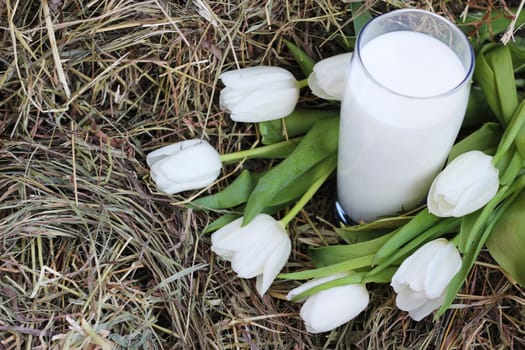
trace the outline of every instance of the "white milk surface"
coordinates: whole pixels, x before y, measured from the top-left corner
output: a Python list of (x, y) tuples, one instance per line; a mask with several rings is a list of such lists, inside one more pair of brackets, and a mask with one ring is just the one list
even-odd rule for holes
[(395, 215), (413, 208), (422, 202), (434, 177), (443, 165), (456, 137), (464, 115), (469, 94), (470, 83), (455, 89), (466, 77), (466, 70), (459, 58), (447, 45), (429, 35), (408, 31), (397, 31), (378, 36), (364, 45), (361, 50), (361, 57), (366, 71), (357, 59), (353, 59), (341, 108), (341, 117), (338, 166), (338, 200), (353, 221), (369, 221), (384, 216)]

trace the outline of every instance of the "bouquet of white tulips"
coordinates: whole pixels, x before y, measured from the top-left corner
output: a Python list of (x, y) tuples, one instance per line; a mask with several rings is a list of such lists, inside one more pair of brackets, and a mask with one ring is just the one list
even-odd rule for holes
[[(265, 294), (275, 278), (307, 281), (287, 294), (290, 301), (305, 301), (300, 313), (309, 332), (326, 332), (352, 319), (367, 307), (369, 300), (368, 283), (389, 283), (397, 294), (396, 305), (417, 321), (437, 310), (436, 318), (449, 308), (484, 246), (513, 280), (525, 287), (525, 221), (521, 214), (525, 208), (525, 100), (521, 100), (517, 92), (514, 71), (525, 63), (525, 47), (515, 43), (508, 45), (485, 43), (486, 36), (472, 42), (477, 51), (475, 80), (461, 138), (453, 147), (446, 166), (435, 178), (428, 193), (427, 205), (412, 213), (338, 228), (341, 244), (309, 250), (309, 255), (315, 268), (280, 274), (290, 255), (292, 245), (285, 228), (336, 169), (339, 123), (337, 102), (341, 97), (351, 53), (344, 53), (316, 62), (292, 43), (287, 44), (305, 75), (300, 81), (284, 68), (264, 66), (229, 70), (220, 76), (224, 87), (220, 95), (220, 106), (237, 122), (256, 122), (264, 145), (236, 153), (220, 155), (205, 140), (190, 140), (161, 148), (148, 156), (152, 179), (160, 191), (169, 194), (210, 186), (219, 178), (221, 164), (256, 158), (283, 159), (261, 174), (244, 169), (228, 187), (216, 193), (198, 198), (190, 204), (195, 208), (226, 213), (206, 228), (204, 232), (211, 232), (212, 251), (230, 264), (240, 278), (256, 278), (256, 288), (260, 295)], [(297, 108), (301, 89), (307, 86), (319, 98), (330, 101), (334, 109), (310, 110)], [(289, 208), (279, 221), (273, 216), (285, 208)]]

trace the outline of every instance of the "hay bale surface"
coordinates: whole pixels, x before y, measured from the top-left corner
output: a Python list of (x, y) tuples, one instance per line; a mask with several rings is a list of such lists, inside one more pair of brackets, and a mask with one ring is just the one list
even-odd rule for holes
[[(486, 254), (481, 257), (458, 300), (464, 307), (449, 311), (443, 318), (415, 323), (395, 308), (394, 296), (388, 286), (374, 288), (371, 306), (355, 320), (325, 335), (308, 335), (298, 315), (299, 305), (283, 300), (287, 291), (297, 283), (278, 280), (263, 299), (256, 294), (252, 280), (238, 280), (227, 264), (216, 260), (209, 248), (209, 238), (200, 232), (217, 214), (192, 210), (186, 205), (192, 198), (223, 188), (240, 172), (236, 166), (227, 167), (216, 187), (168, 197), (156, 191), (145, 162), (145, 154), (171, 142), (204, 137), (222, 153), (251, 148), (258, 140), (254, 125), (232, 123), (218, 107), (219, 73), (225, 70), (263, 64), (284, 66), (300, 77), (300, 72), (283, 42), (288, 39), (318, 59), (348, 50), (339, 38), (348, 32), (352, 17), (349, 4), (338, 1), (218, 1), (112, 0), (90, 1), (68, 0), (0, 0), (0, 349), (397, 349), (524, 348), (524, 291), (511, 284)], [(331, 228), (334, 184), (328, 184), (290, 226), (294, 248), (288, 267), (292, 270), (307, 263), (305, 248), (338, 241)], [(470, 7), (503, 7), (506, 3), (456, 2), (452, 5), (436, 1), (389, 2), (367, 1), (366, 5), (374, 14), (399, 6), (417, 6), (455, 17)], [(301, 103), (317, 105), (320, 101), (306, 93)], [(245, 166), (263, 168), (268, 164), (255, 162)]]

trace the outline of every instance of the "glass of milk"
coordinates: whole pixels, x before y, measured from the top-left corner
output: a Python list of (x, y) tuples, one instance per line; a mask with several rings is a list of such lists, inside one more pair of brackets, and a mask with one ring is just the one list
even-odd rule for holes
[(368, 221), (405, 212), (423, 203), (433, 178), (441, 169), (456, 138), (464, 116), (468, 99), (475, 58), (468, 39), (455, 25), (444, 18), (426, 11), (410, 9), (392, 11), (373, 19), (359, 33), (351, 63), (341, 107), (341, 114), (337, 178), (338, 196), (338, 206), (341, 216), (346, 216), (355, 222)]

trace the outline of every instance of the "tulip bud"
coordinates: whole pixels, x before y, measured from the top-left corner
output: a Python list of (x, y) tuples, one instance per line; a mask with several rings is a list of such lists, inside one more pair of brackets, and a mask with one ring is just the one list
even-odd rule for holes
[(288, 259), (291, 251), (291, 241), (283, 225), (268, 214), (259, 214), (245, 226), (241, 227), (243, 218), (238, 219), (226, 225), (211, 235), (212, 245), (211, 250), (222, 258), (231, 262), (232, 269), (242, 278), (250, 278), (257, 277), (256, 286), (258, 293), (262, 296), (267, 290)]
[(460, 255), (455, 245), (443, 238), (426, 243), (403, 262), (392, 278), (391, 285), (397, 294), (396, 300), (396, 304), (398, 308), (404, 311), (408, 311), (412, 319), (419, 321), (443, 304), (447, 288), (451, 280), (461, 268), (462, 262)]
[(220, 105), (221, 109), (229, 111), (231, 115), (231, 119), (238, 122), (260, 122), (282, 118), (288, 115), (294, 110), (298, 100), (299, 94), (299, 88), (298, 83), (292, 74), (283, 68), (266, 66), (259, 66), (229, 71), (221, 74), (220, 77), (225, 86), (220, 93)]
[(198, 139), (193, 139), (180, 142), (163, 147), (152, 152), (147, 155), (147, 163), (151, 170), (151, 176), (160, 192), (161, 191), (167, 194), (172, 194), (188, 190), (203, 188), (213, 183), (217, 178), (220, 172), (222, 165), (219, 154), (208, 142)]
[(348, 75), (352, 53), (346, 53), (333, 56), (322, 60), (316, 63), (313, 68), (313, 72), (308, 76), (308, 84), (311, 90), (315, 95), (324, 99), (341, 101), (342, 100), (346, 84), (346, 78)]
[(444, 217), (461, 217), (477, 210), (484, 206), (497, 192), (499, 186), (498, 169), (492, 164), (492, 157), (485, 154), (479, 151), (469, 151), (458, 156), (440, 173), (435, 178), (430, 188), (427, 200), (427, 204), (429, 212), (437, 216)]
[[(315, 333), (319, 333), (329, 331), (349, 321), (354, 318), (366, 308), (369, 302), (369, 293), (365, 286), (360, 284), (349, 284), (326, 289), (321, 291), (308, 297), (301, 309), (300, 315), (304, 322), (308, 332)], [(292, 290), (288, 293), (287, 298), (289, 300), (301, 293), (323, 283), (347, 276), (344, 274), (339, 274), (312, 280)]]

